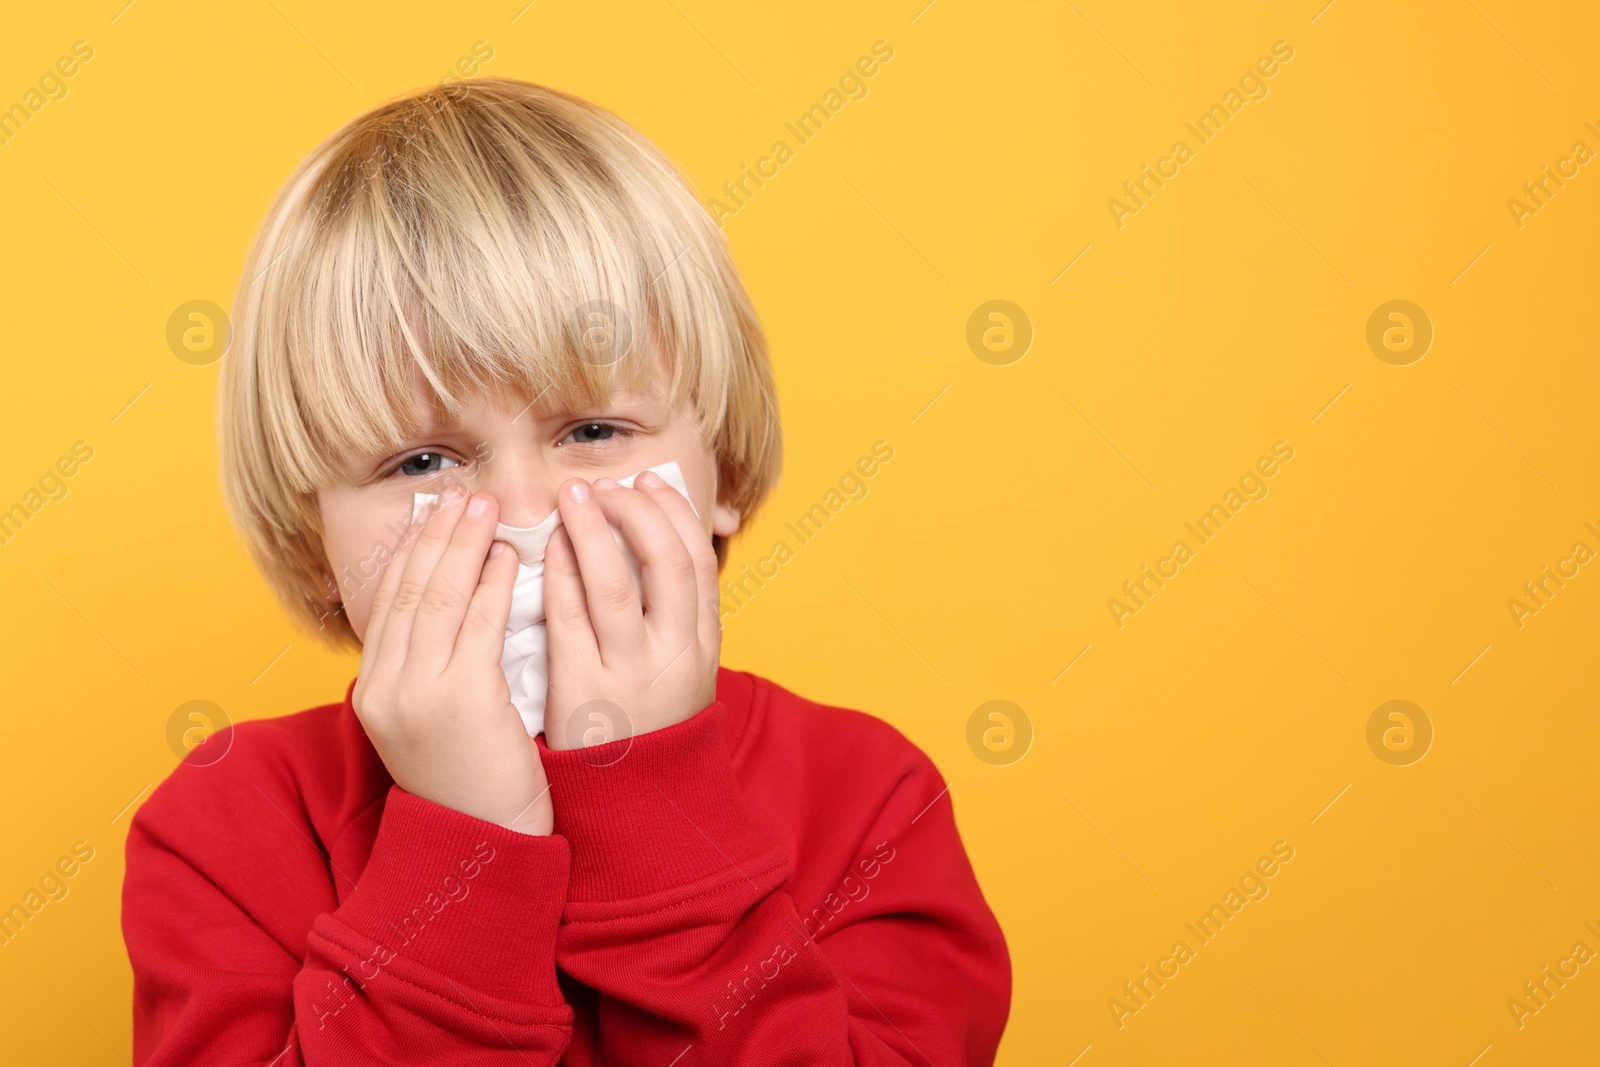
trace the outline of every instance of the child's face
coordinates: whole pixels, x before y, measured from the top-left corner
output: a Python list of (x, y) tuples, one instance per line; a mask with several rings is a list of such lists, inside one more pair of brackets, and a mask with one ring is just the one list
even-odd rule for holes
[[(472, 396), (458, 424), (431, 424), (392, 454), (348, 458), (342, 463), (345, 479), (318, 491), (326, 553), (339, 593), (327, 593), (331, 608), (341, 600), (356, 635), (364, 641), (373, 599), (386, 565), (410, 519), (414, 493), (439, 493), (453, 481), (497, 499), (499, 522), (518, 527), (534, 527), (556, 509), (557, 492), (570, 480), (618, 479), (673, 459), (679, 463), (692, 501), (708, 534), (730, 536), (739, 529), (739, 512), (717, 502), (717, 468), (713, 451), (688, 412), (677, 410), (665, 400), (664, 368), (657, 360), (655, 388), (647, 394), (618, 389), (607, 405), (593, 410), (558, 410), (545, 400), (529, 407), (527, 398)], [(427, 396), (420, 373), (412, 385), (420, 402)]]

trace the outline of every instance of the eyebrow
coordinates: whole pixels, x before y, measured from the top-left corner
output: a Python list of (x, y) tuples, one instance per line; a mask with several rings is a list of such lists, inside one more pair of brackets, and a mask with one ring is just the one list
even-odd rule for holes
[[(611, 394), (608, 405), (618, 407), (632, 405), (647, 406), (652, 409), (666, 412), (672, 409), (666, 396), (658, 390), (643, 392), (619, 386)], [(424, 420), (414, 433), (407, 436), (407, 440), (425, 437), (438, 433), (461, 432), (464, 428), (462, 422), (450, 418), (437, 405), (428, 404)], [(570, 414), (576, 409), (556, 410), (541, 414), (535, 407), (546, 394), (542, 393), (512, 415), (512, 421), (517, 422), (530, 413), (533, 420), (546, 421)]]
[[(613, 407), (632, 406), (648, 406), (652, 408), (667, 407), (667, 399), (660, 391), (653, 390), (642, 392), (620, 386), (614, 389), (605, 406)], [(551, 419), (563, 414), (570, 414), (577, 409), (568, 409), (534, 415), (538, 419)], [(531, 403), (518, 413), (518, 417), (532, 409), (536, 411)], [(535, 404), (540, 399), (536, 397)]]

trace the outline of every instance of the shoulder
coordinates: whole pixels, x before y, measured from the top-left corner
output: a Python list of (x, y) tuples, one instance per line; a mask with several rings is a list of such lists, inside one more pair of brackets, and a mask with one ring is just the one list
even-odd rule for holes
[(260, 927), (289, 955), (298, 957), (315, 916), (338, 905), (332, 844), (345, 825), (352, 780), (345, 704), (326, 704), (288, 715), (225, 725), (193, 748), (133, 816), (126, 844), (126, 872), (123, 885), (123, 927), (132, 952), (137, 944), (142, 959), (161, 940), (199, 938), (233, 946), (250, 942), (240, 931)]
[(776, 682), (748, 672), (732, 672), (744, 676), (750, 695), (746, 725), (734, 744), (734, 761), (747, 794), (760, 806), (781, 810), (791, 807), (781, 799), (786, 791), (803, 810), (793, 810), (794, 816), (814, 818), (826, 810), (851, 813), (848, 820), (865, 819), (863, 833), (871, 823), (904, 825), (945, 792), (945, 780), (932, 760), (894, 725), (862, 710), (807, 698)]
[(923, 952), (922, 965), (958, 972), (993, 991), (990, 1050), (1003, 1023), (1009, 995), (1009, 959), (1001, 930), (983, 895), (960, 835), (950, 788), (935, 762), (893, 724), (859, 709), (807, 698), (769, 679), (739, 671), (750, 692), (748, 723), (733, 749), (735, 769), (747, 808), (761, 833), (786, 851), (794, 868), (787, 885), (806, 930), (825, 938), (876, 916), (921, 916), (914, 943), (897, 943), (895, 954), (909, 959)]
[[(348, 741), (342, 726), (343, 703), (329, 703), (282, 716), (225, 724), (193, 747), (135, 814), (129, 840), (152, 837), (189, 850), (236, 839), (240, 833), (254, 833), (269, 840), (286, 834), (292, 836), (326, 817), (336, 818), (345, 781)], [(196, 728), (205, 729), (215, 725), (196, 721)]]
[(803, 696), (775, 681), (746, 671), (733, 671), (748, 681), (750, 713), (746, 736), (737, 739), (740, 747), (747, 743), (766, 746), (777, 744), (789, 745), (794, 756), (816, 761), (853, 763), (869, 759), (885, 770), (917, 769), (937, 772), (929, 758), (894, 725), (875, 715), (849, 706), (830, 704)]

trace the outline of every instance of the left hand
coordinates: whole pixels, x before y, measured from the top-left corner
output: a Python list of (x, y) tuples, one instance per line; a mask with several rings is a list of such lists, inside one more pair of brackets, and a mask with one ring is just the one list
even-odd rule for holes
[[(549, 656), (549, 686), (545, 716), (545, 744), (554, 750), (582, 747), (657, 730), (689, 719), (714, 701), (721, 635), (717, 590), (717, 559), (709, 536), (688, 502), (673, 486), (645, 471), (630, 489), (604, 477), (591, 486), (581, 480), (568, 481), (557, 495), (563, 523), (549, 543), (545, 561), (545, 602)], [(617, 524), (641, 565), (643, 600), (608, 523)]]

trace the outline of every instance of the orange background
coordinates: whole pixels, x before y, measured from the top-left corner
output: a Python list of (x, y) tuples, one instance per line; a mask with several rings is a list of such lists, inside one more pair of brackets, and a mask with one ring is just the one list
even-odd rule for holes
[[(166, 735), (175, 708), (201, 698), (243, 721), (339, 700), (356, 666), (289, 627), (227, 527), (216, 480), (213, 365), (192, 366), (167, 346), (168, 316), (189, 300), (230, 304), (249, 238), (291, 167), (327, 133), (383, 98), (438, 80), (479, 41), (493, 54), (476, 72), (549, 82), (608, 105), (662, 146), (709, 195), (788, 139), (793, 155), (723, 224), (770, 335), (788, 441), (784, 479), (730, 560), (738, 574), (881, 440), (894, 456), (726, 625), (724, 662), (895, 723), (946, 774), (967, 848), (1011, 945), (1016, 990), (1000, 1063), (1557, 1064), (1591, 1059), (1600, 1018), (1600, 967), (1591, 962), (1520, 1026), (1506, 1002), (1582, 942), (1600, 952), (1595, 765), (1600, 566), (1589, 561), (1521, 625), (1507, 603), (1581, 542), (1600, 551), (1595, 294), (1600, 178), (1592, 161), (1520, 221), (1507, 202), (1600, 128), (1593, 8), (1508, 3), (1227, 5), (819, 4), (800, 10), (694, 0), (601, 7), (552, 2), (361, 7), (283, 0), (239, 6), (114, 1), (15, 9), (0, 40), (0, 108), (19, 102), (80, 39), (94, 53), (0, 150), (7, 244), (0, 279), (7, 346), (0, 509), (20, 503), (80, 440), (94, 452), (0, 551), (7, 698), (0, 906), (19, 899), (80, 840), (94, 855), (0, 954), (0, 1001), (13, 1060), (119, 1064), (130, 1047), (130, 976), (118, 926), (123, 843), (131, 811), (178, 761)], [(1281, 840), (1294, 852), (1209, 945), (1185, 931)], [(1281, 440), (1294, 454), (1206, 545), (1185, 530)], [(894, 54), (803, 146), (785, 130), (881, 40)], [(1207, 144), (1187, 129), (1281, 41), (1294, 52)], [(1426, 353), (1369, 347), (1368, 319), (1391, 299), (1414, 303), (1434, 331)], [(1423, 757), (1370, 745), (1367, 723), (1391, 699), (1414, 703), (1433, 736)], [(1106, 603), (1182, 539), (1194, 553), (1120, 628)], [(1119, 227), (1107, 203), (1181, 139), (1193, 155)], [(1135, 1014), (1107, 1006), (1182, 938), (1195, 953)], [(969, 319), (991, 299), (1015, 304), (1010, 320), (1012, 347), (968, 346)], [(996, 699), (1016, 707), (988, 750), (972, 715)]]

